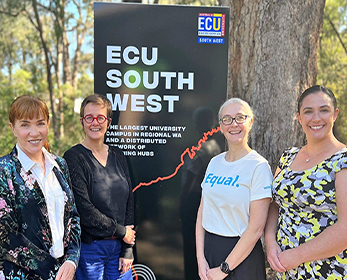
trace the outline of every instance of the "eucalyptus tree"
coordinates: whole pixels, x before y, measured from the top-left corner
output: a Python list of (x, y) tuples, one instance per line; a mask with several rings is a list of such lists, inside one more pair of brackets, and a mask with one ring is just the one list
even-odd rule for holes
[[(77, 97), (78, 93), (77, 85), (81, 67), (81, 62), (84, 58), (83, 49), (84, 42), (87, 36), (92, 34), (92, 28), (93, 24), (92, 15), (93, 9), (91, 0), (18, 0), (14, 1), (6, 0), (0, 1), (0, 13), (4, 16), (10, 16), (16, 18), (25, 18), (36, 31), (36, 35), (39, 40), (41, 52), (41, 63), (44, 67), (52, 117), (52, 124), (55, 143), (59, 143), (65, 132), (64, 123), (65, 110), (64, 101), (69, 98), (71, 102)], [(89, 60), (89, 65), (88, 70), (89, 72), (93, 61)], [(28, 25), (21, 28), (26, 29)], [(94, 91), (90, 89), (91, 94)]]
[(346, 80), (347, 74), (347, 0), (327, 0), (324, 13), (323, 29), (321, 35), (321, 42), (319, 50), (319, 60), (318, 83), (325, 85), (331, 89), (336, 94), (340, 111), (334, 129), (334, 133), (342, 142), (347, 143), (347, 84)]
[(220, 0), (220, 4), (224, 6), (230, 6), (230, 47), (229, 56), (228, 95), (242, 98), (250, 103), (255, 112), (255, 119), (251, 136), (251, 146), (268, 159), (274, 169), (277, 164), (280, 154), (286, 147), (303, 144), (304, 136), (300, 129), (295, 117), (296, 111), (296, 99), (299, 93), (308, 87), (316, 83), (317, 69), (317, 57), (319, 45), (319, 40), (322, 27), (325, 0), (309, 0), (305, 1), (299, 0), (284, 1), (276, 0)]

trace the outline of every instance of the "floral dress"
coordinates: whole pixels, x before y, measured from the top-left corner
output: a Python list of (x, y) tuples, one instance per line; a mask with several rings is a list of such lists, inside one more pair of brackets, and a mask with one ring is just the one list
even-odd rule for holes
[[(335, 187), (335, 173), (339, 172), (342, 168), (347, 168), (347, 147), (341, 150), (312, 168), (302, 171), (295, 171), (291, 170), (290, 165), (301, 148), (292, 148), (283, 153), (281, 157), (279, 166), (281, 170), (273, 181), (273, 194), (275, 202), (279, 205), (279, 215), (278, 224), (277, 241), (282, 250), (294, 248), (312, 239), (320, 234), (323, 230), (337, 222), (336, 192)], [(313, 279), (317, 280), (328, 279), (347, 279), (347, 250), (346, 250), (337, 255), (326, 259), (303, 263), (297, 268), (281, 273), (277, 273), (278, 279)]]

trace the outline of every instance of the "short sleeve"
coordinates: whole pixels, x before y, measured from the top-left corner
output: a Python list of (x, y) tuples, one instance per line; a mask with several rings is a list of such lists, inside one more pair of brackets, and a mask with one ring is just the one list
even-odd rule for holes
[(301, 148), (294, 147), (292, 148), (286, 149), (282, 154), (280, 158), (278, 166), (281, 170), (289, 166), (300, 149)]
[(331, 161), (332, 167), (335, 173), (340, 171), (345, 168), (347, 168), (347, 148), (345, 148), (336, 154), (332, 156)]
[(258, 200), (264, 198), (270, 198), (272, 197), (272, 193), (271, 191), (272, 187), (273, 176), (270, 168), (267, 162), (262, 162), (257, 165), (254, 171), (252, 176), (251, 187), (251, 201)]

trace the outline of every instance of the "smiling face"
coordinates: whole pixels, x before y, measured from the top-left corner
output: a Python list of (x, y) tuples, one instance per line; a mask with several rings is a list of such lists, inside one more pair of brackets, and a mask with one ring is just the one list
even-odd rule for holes
[[(96, 119), (93, 119), (92, 123), (88, 123), (82, 119), (81, 118), (81, 123), (84, 129), (86, 136), (89, 140), (102, 140), (103, 142), (104, 136), (109, 125), (109, 121), (106, 121), (100, 125)], [(84, 116), (89, 115), (96, 117), (100, 115), (108, 116), (107, 115), (107, 108), (100, 105), (95, 104), (91, 103), (89, 103), (85, 106), (84, 111)]]
[(318, 92), (307, 95), (303, 100), (297, 117), (306, 135), (307, 139), (321, 140), (328, 136), (332, 136), (332, 132), (333, 126), (338, 114), (338, 109), (334, 109), (333, 101), (331, 99), (328, 95), (322, 92)]
[(17, 139), (17, 142), (22, 151), (30, 158), (35, 161), (38, 157), (42, 155), (42, 148), (47, 141), (48, 134), (48, 130), (49, 122), (43, 117), (41, 112), (37, 118), (35, 117), (31, 119), (23, 119), (15, 120), (14, 123), (9, 123), (13, 133)]
[[(239, 145), (237, 144), (247, 145), (248, 135), (250, 131), (253, 122), (253, 118), (247, 117), (245, 122), (242, 124), (237, 124), (235, 120), (233, 120), (232, 124), (226, 125), (220, 121), (220, 128), (227, 141), (229, 146), (232, 145)], [(231, 103), (225, 106), (222, 110), (220, 116), (222, 120), (225, 117), (230, 117), (234, 118), (238, 116), (249, 115), (246, 109), (239, 103)]]

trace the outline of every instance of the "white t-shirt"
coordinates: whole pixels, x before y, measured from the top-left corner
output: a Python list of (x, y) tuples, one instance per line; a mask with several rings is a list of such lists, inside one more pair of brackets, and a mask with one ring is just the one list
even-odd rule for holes
[(253, 150), (244, 157), (234, 162), (227, 162), (225, 159), (226, 152), (220, 154), (211, 159), (206, 171), (204, 179), (201, 185), (203, 190), (202, 192), (203, 198), (202, 221), (202, 225), (205, 230), (212, 233), (223, 236), (241, 236), (248, 226), (249, 220), (249, 209), (251, 201), (272, 197), (271, 191), (271, 187), (273, 176), (267, 161), (255, 151)]

